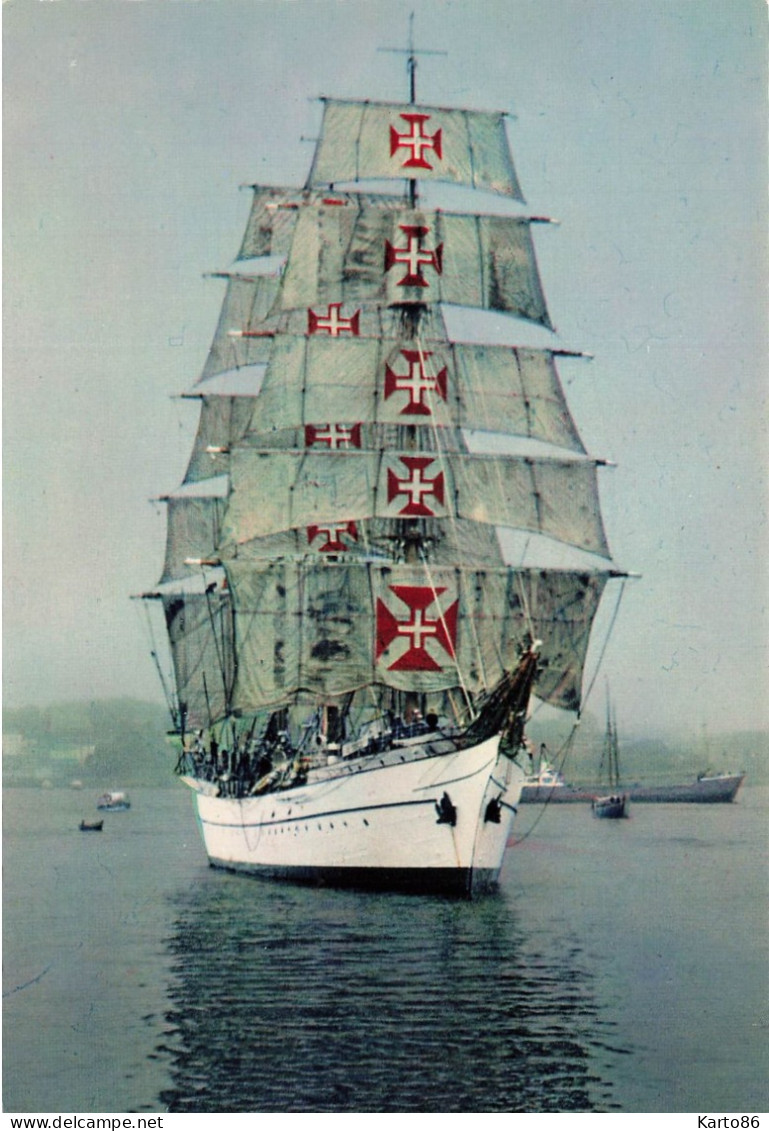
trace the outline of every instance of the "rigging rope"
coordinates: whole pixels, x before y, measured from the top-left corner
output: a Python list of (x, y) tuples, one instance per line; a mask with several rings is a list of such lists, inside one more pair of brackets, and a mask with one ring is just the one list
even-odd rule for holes
[(179, 725), (178, 714), (174, 707), (174, 700), (168, 689), (165, 676), (160, 665), (153, 628), (150, 616), (148, 601), (143, 601), (145, 625), (151, 656), (154, 661), (169, 714), (175, 727)]
[[(555, 763), (558, 773), (563, 774), (568, 756), (571, 751), (579, 723), (578, 718), (572, 726), (571, 730), (555, 759)], [(510, 847), (516, 847), (525, 841), (534, 831), (544, 816), (546, 811), (552, 800), (554, 790), (558, 786), (551, 788), (549, 795), (543, 803), (540, 811), (531, 826), (519, 837), (510, 841)]]
[[(430, 588), (432, 589), (434, 601), (438, 609), (438, 616), (444, 631), (447, 641), (451, 639), (444, 615), (438, 603), (438, 593), (423, 549), (420, 545), (419, 551)], [(455, 652), (452, 644), (453, 657), (455, 661), (457, 673), (467, 706), (468, 710), (472, 713), (473, 709), (473, 704), (472, 699), (468, 690)]]
[(620, 588), (615, 607), (599, 656), (595, 671), (589, 684), (587, 690), (582, 698), (578, 718), (585, 706), (598, 676), (611, 635), (618, 615), (621, 602), (627, 582), (623, 581)]
[[(434, 443), (439, 462), (450, 486), (452, 482), (448, 463), (446, 459), (447, 451), (441, 444), (441, 436), (436, 419), (436, 413), (431, 410), (438, 407), (433, 389), (426, 389), (425, 393), (430, 412)], [(489, 691), (489, 683), (483, 661), (483, 653), (474, 617), (468, 617), (479, 667), (485, 691)], [(416, 340), (421, 369), (435, 380), (435, 388), (437, 388), (437, 373), (433, 364), (427, 369), (427, 357), (432, 357), (432, 351), (425, 355), (423, 338), (418, 332)], [(449, 521), (458, 553), (460, 543), (456, 509), (454, 500), (448, 510)], [(464, 678), (457, 662), (457, 672), (469, 711), (473, 712), (473, 703), (466, 686)], [(430, 584), (438, 601), (423, 551), (420, 550)], [(451, 350), (453, 359), (455, 354)], [(455, 656), (455, 662), (459, 659)]]
[[(620, 589), (612, 616), (593, 676), (586, 692), (582, 699), (579, 713), (568, 736), (555, 759), (558, 771), (562, 775), (568, 756), (572, 749), (574, 740), (583, 710), (595, 683), (617, 618), (626, 583), (623, 581)], [(511, 842), (511, 847), (517, 846), (530, 836), (539, 823), (552, 799), (552, 790), (550, 796), (543, 802), (541, 810), (533, 824), (521, 837)]]

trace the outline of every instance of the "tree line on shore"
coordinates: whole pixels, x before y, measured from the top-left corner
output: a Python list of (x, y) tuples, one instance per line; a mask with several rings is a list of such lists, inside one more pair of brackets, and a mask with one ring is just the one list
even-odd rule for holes
[[(68, 785), (73, 779), (102, 788), (108, 782), (118, 786), (171, 785), (178, 752), (178, 739), (169, 735), (169, 716), (160, 704), (129, 699), (112, 699), (87, 702), (72, 702), (8, 709), (3, 712), (3, 780), (7, 785), (39, 784), (44, 780), (54, 785)], [(749, 732), (709, 736), (694, 732), (681, 738), (620, 735), (622, 777), (625, 781), (670, 780), (674, 776), (692, 776), (705, 769), (748, 771), (750, 781), (769, 781), (766, 735)], [(584, 716), (563, 771), (570, 781), (595, 780), (603, 739), (602, 725), (595, 717)], [(549, 756), (556, 762), (571, 727), (571, 717), (544, 720), (536, 716), (527, 730), (536, 747), (545, 741)]]

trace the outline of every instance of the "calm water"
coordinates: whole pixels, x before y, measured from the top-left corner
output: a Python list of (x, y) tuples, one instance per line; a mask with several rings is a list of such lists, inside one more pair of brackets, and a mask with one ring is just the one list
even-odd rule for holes
[(106, 814), (103, 834), (77, 832), (78, 819), (97, 815), (89, 792), (6, 790), (4, 798), (4, 1110), (12, 1112), (370, 1112), (767, 1111), (767, 825), (769, 789), (748, 786), (732, 806), (636, 806), (627, 822), (596, 822), (584, 806), (566, 806), (522, 809), (517, 834), (530, 833), (508, 853), (499, 894), (475, 905), (428, 898), (354, 894), (274, 885), (211, 871), (206, 864), (187, 792), (136, 790), (130, 813)]

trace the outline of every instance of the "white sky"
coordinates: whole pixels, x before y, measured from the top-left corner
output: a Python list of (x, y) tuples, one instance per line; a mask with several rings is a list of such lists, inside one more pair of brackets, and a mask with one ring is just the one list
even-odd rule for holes
[[(534, 229), (541, 273), (560, 347), (592, 352), (594, 361), (563, 360), (560, 367), (577, 425), (589, 450), (618, 464), (601, 475), (605, 523), (616, 560), (643, 577), (628, 585), (603, 664), (624, 731), (767, 727), (767, 467), (766, 10), (762, 0), (348, 0), (6, 0), (4, 7), (4, 692), (7, 705), (123, 695), (161, 699), (138, 604), (128, 599), (159, 579), (164, 549), (164, 510), (146, 501), (178, 485), (191, 447), (198, 411), (193, 403), (170, 399), (198, 378), (217, 320), (224, 285), (201, 275), (227, 266), (238, 249), (251, 197), (238, 186), (252, 181), (301, 184), (320, 119), (319, 94), (400, 100), (408, 95), (403, 58), (377, 49), (405, 45), (413, 9), (417, 45), (448, 54), (420, 60), (417, 95), (427, 103), (511, 110), (510, 135), (518, 173), (533, 215), (557, 216), (562, 225)], [(602, 622), (610, 619), (616, 588), (610, 588)]]

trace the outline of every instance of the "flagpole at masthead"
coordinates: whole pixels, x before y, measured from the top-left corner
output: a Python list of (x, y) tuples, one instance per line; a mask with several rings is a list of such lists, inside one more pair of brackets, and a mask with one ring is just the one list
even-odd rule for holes
[[(407, 55), (407, 69), (409, 77), (409, 100), (411, 105), (416, 104), (416, 81), (417, 55), (441, 55), (446, 56), (448, 52), (425, 49), (416, 49), (414, 45), (413, 25), (415, 20), (413, 11), (409, 18), (409, 43), (407, 48), (396, 48), (392, 47), (380, 48), (380, 51)], [(417, 192), (417, 181), (413, 179), (409, 181), (409, 195), (412, 208), (416, 206)]]

